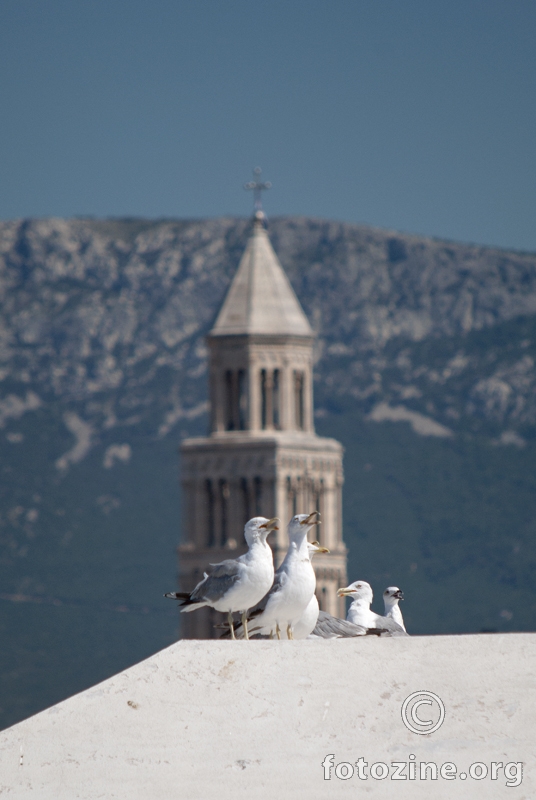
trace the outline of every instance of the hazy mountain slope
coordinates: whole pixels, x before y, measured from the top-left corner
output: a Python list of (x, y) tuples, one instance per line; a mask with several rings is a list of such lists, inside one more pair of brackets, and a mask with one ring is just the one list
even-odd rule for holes
[[(234, 220), (146, 223), (47, 220), (0, 224), (0, 296), (2, 304), (1, 358), (4, 391), (17, 393), (19, 410), (56, 397), (79, 416), (67, 424), (90, 442), (104, 430), (120, 431), (133, 426), (164, 436), (177, 422), (203, 413), (205, 406), (205, 350), (202, 339), (222, 300), (242, 250), (248, 223)], [(536, 312), (536, 256), (398, 235), (353, 225), (289, 219), (272, 221), (270, 231), (276, 249), (319, 336), (317, 369), (335, 396), (346, 394), (365, 404), (378, 400), (402, 400), (445, 419), (458, 419), (459, 410), (453, 398), (462, 375), (468, 380), (468, 394), (461, 412), (485, 420), (516, 424), (535, 424), (536, 401), (531, 340), (518, 340), (486, 352), (478, 347), (468, 354), (461, 336)], [(456, 347), (435, 348), (433, 369), (426, 362), (430, 349), (415, 344), (456, 336)], [(437, 384), (443, 386), (443, 403), (418, 395), (433, 390)], [(4, 413), (19, 413), (4, 403)]]
[[(226, 219), (203, 221), (30, 220), (0, 224), (0, 441), (1, 445), (0, 528), (0, 723), (7, 724), (136, 661), (176, 636), (177, 618), (160, 595), (175, 584), (175, 548), (180, 536), (177, 445), (183, 435), (205, 431), (207, 393), (204, 336), (216, 314), (243, 250), (248, 222)], [(273, 244), (318, 335), (315, 391), (318, 432), (337, 436), (346, 446), (345, 529), (351, 575), (371, 580), (379, 597), (387, 582), (405, 585), (405, 610), (414, 632), (534, 628), (536, 525), (536, 256), (420, 238), (352, 225), (304, 219), (280, 219), (269, 224)]]

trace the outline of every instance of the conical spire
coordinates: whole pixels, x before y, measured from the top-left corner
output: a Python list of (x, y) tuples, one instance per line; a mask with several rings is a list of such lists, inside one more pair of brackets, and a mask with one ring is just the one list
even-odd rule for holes
[(264, 223), (264, 216), (261, 210), (255, 214), (252, 232), (234, 278), (210, 335), (215, 336), (259, 334), (312, 337), (313, 333), (306, 316), (272, 247)]

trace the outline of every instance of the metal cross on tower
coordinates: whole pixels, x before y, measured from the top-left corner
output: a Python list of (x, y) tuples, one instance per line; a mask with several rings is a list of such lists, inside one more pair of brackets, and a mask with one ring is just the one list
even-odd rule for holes
[(245, 190), (253, 190), (254, 194), (254, 212), (262, 211), (262, 191), (270, 189), (273, 185), (269, 182), (261, 182), (260, 178), (262, 171), (260, 167), (257, 167), (253, 170), (254, 180), (243, 185)]

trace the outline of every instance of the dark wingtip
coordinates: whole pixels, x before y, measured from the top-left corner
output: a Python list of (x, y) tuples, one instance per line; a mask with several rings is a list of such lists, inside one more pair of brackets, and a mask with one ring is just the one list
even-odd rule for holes
[(174, 592), (164, 593), (164, 597), (171, 599), (182, 600), (186, 603), (190, 600), (190, 594), (188, 593)]

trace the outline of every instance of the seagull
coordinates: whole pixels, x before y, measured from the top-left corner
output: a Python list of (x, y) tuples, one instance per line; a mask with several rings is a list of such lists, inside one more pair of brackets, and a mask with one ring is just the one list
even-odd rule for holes
[(207, 606), (221, 612), (227, 612), (231, 637), (235, 639), (232, 612), (241, 612), (244, 638), (248, 639), (247, 616), (248, 610), (261, 600), (272, 584), (274, 576), (273, 556), (272, 551), (266, 540), (269, 533), (273, 530), (278, 530), (278, 518), (267, 519), (263, 517), (256, 517), (246, 522), (244, 534), (249, 550), (237, 559), (230, 559), (211, 565), (213, 569), (210, 575), (204, 572), (204, 577), (191, 593), (174, 592), (165, 594), (166, 597), (182, 600), (181, 613), (188, 612)]
[(403, 600), (404, 598), (403, 592), (396, 586), (390, 586), (385, 590), (383, 595), (385, 611), (385, 616), (393, 619), (404, 631), (406, 630), (401, 611), (399, 607), (399, 600)]
[(358, 580), (346, 587), (338, 590), (338, 596), (351, 596), (353, 599), (347, 614), (347, 621), (360, 625), (368, 629), (380, 629), (391, 636), (402, 635), (407, 635), (404, 629), (394, 620), (391, 617), (378, 615), (370, 609), (373, 598), (372, 588), (366, 581)]
[[(305, 639), (312, 633), (317, 623), (319, 612), (319, 606), (316, 594), (313, 593), (310, 601), (301, 617), (294, 627), (293, 634), (293, 639)], [(320, 546), (318, 542), (307, 543), (309, 559), (312, 560), (313, 556), (318, 553), (329, 553), (328, 549)]]
[(276, 572), (271, 590), (261, 599), (256, 608), (251, 609), (249, 617), (250, 622), (255, 622), (250, 631), (273, 638), (274, 629), (277, 639), (281, 639), (281, 630), (286, 630), (287, 638), (292, 640), (294, 626), (298, 623), (313, 595), (316, 587), (316, 579), (308, 550), (307, 534), (314, 525), (319, 523), (319, 512), (315, 511), (310, 514), (299, 514), (294, 516), (288, 524), (289, 547), (284, 560)]

